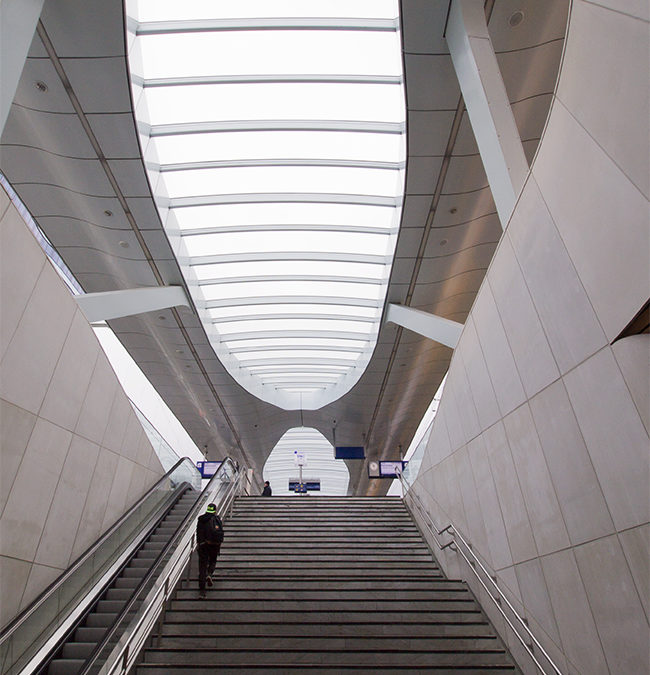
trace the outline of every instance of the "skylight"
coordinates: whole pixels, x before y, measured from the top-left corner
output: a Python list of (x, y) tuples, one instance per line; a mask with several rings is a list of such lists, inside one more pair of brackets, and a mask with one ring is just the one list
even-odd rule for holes
[(129, 57), (136, 113), (146, 165), (158, 207), (211, 342), (227, 370), (250, 392), (285, 409), (316, 409), (340, 397), (358, 381), (374, 349), (401, 215), (405, 166), (405, 112), (397, 0), (240, 0), (236, 3), (216, 3), (211, 0), (128, 0), (127, 4)]

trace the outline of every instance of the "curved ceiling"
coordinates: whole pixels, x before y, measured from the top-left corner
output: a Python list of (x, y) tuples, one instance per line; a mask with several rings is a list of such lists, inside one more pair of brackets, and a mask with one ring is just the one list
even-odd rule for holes
[[(149, 286), (186, 284), (174, 252), (175, 239), (165, 231), (153, 200), (134, 116), (126, 58), (125, 18), (121, 4), (93, 0), (45, 1), (42, 16), (1, 141), (0, 168), (86, 292)], [(400, 445), (405, 449), (447, 369), (452, 350), (393, 325), (380, 323), (376, 345), (363, 376), (346, 395), (318, 410), (283, 410), (253, 396), (234, 380), (218, 359), (196, 310), (178, 308), (110, 321), (111, 327), (197, 443), (213, 459), (232, 453), (255, 469), (259, 480), (266, 456), (289, 427), (315, 427), (331, 441), (334, 426), (338, 445), (365, 445), (368, 459), (395, 459)], [(443, 37), (447, 4), (420, 0), (403, 0), (401, 7), (402, 58), (406, 91), (408, 140), (405, 196), (400, 227), (386, 299), (464, 323), (502, 232)], [(568, 0), (496, 2), (488, 25), (528, 160), (535, 152), (551, 104), (566, 27)], [(367, 479), (364, 462), (349, 462), (351, 494), (380, 494), (388, 486)], [(524, 12), (524, 20), (513, 26), (509, 20), (515, 10)]]
[[(314, 410), (343, 396), (359, 380), (375, 347), (400, 220), (405, 168), (405, 114), (397, 4), (347, 1), (345, 9), (327, 1), (306, 4), (239, 2), (235, 18), (230, 7), (199, 2), (164, 3), (135, 0), (127, 3), (128, 46), (135, 112), (150, 183), (167, 232), (175, 241), (181, 269), (215, 351), (232, 377), (253, 395), (287, 410)], [(307, 8), (311, 16), (294, 16)]]
[[(401, 214), (405, 164), (405, 114), (397, 3), (348, 2), (345, 10), (353, 20), (335, 14), (339, 7), (330, 3), (240, 3), (234, 19), (231, 8), (198, 2), (166, 4), (135, 0), (127, 4), (129, 59), (135, 109), (150, 183), (168, 235), (177, 239), (177, 258), (211, 343), (230, 375), (253, 395), (287, 410), (314, 410), (339, 398), (357, 383), (375, 347)], [(303, 7), (313, 16), (293, 16)]]

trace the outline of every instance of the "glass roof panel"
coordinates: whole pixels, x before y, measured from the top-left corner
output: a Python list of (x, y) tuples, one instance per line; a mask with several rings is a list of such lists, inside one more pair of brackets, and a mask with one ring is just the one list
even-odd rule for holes
[(314, 319), (267, 319), (261, 324), (258, 318), (248, 321), (226, 322), (218, 322), (219, 332), (227, 339), (228, 334), (260, 330), (276, 330), (289, 332), (299, 330), (307, 330), (316, 332), (329, 331), (341, 331), (354, 332), (364, 329), (357, 322), (342, 320)]
[(156, 139), (155, 147), (160, 165), (194, 162), (217, 161), (287, 159), (334, 160), (343, 161), (356, 160), (397, 163), (400, 151), (401, 137), (395, 134), (340, 132), (288, 131), (258, 131), (230, 133), (204, 133), (162, 136)]
[(341, 352), (329, 351), (325, 349), (316, 349), (297, 352), (289, 350), (283, 351), (251, 352), (243, 352), (237, 355), (240, 361), (254, 360), (264, 360), (270, 363), (274, 361), (282, 361), (288, 359), (293, 359), (303, 361), (308, 364), (313, 360), (324, 359), (346, 360), (353, 361), (357, 359), (359, 352)]
[(227, 284), (206, 285), (202, 287), (203, 294), (206, 300), (256, 297), (261, 295), (270, 296), (313, 296), (343, 298), (348, 297), (372, 300), (378, 299), (382, 290), (380, 286), (373, 284), (343, 283), (332, 281), (315, 282), (311, 281), (255, 281)]
[(361, 351), (366, 347), (367, 343), (361, 340), (352, 340), (336, 338), (310, 337), (290, 337), (246, 339), (234, 341), (224, 340), (224, 342), (230, 349), (247, 350), (270, 348), (292, 348), (297, 351), (302, 351), (298, 348), (335, 348), (349, 350), (356, 350)]
[(376, 255), (387, 255), (391, 240), (387, 234), (363, 234), (347, 232), (289, 231), (276, 230), (268, 232), (233, 232), (204, 234), (183, 237), (189, 256), (208, 255), (216, 251), (220, 254), (264, 252), (304, 252), (308, 251), (333, 252), (359, 252)]
[[(230, 279), (243, 277), (294, 276), (316, 276), (321, 275), (335, 277), (358, 277), (380, 281), (385, 277), (387, 266), (370, 264), (327, 261), (301, 261), (263, 261), (232, 263), (225, 263), (196, 266), (195, 271), (198, 281), (215, 280), (226, 282)], [(284, 308), (291, 307), (285, 304)]]
[(399, 214), (395, 207), (390, 208), (364, 205), (339, 204), (302, 203), (286, 203), (252, 204), (235, 204), (199, 206), (174, 209), (174, 216), (182, 228), (267, 224), (284, 225), (347, 225), (351, 226), (389, 228), (393, 226)]
[[(312, 0), (308, 3), (303, 0), (283, 0), (271, 2), (267, 0), (239, 0), (235, 3), (219, 3), (218, 14), (219, 18), (292, 17), (296, 16), (315, 17), (352, 17), (394, 18), (397, 14), (394, 0)], [(132, 14), (138, 21), (191, 20), (213, 18), (215, 14), (215, 0), (185, 0), (181, 3), (176, 0), (139, 0), (130, 9)]]
[[(180, 262), (205, 326), (219, 353), (231, 352), (223, 363), (236, 380), (247, 367), (252, 377), (240, 381), (255, 395), (287, 408), (317, 409), (336, 396), (331, 387), (352, 371), (357, 380), (375, 344), (400, 219), (405, 173), (405, 112), (397, 0), (244, 0), (226, 5), (209, 0), (127, 0), (130, 54), (137, 113), (146, 148), (145, 161), (172, 234), (181, 233)], [(279, 398), (275, 390), (301, 396)]]
[(276, 192), (291, 193), (335, 193), (391, 196), (395, 194), (395, 184), (399, 177), (398, 172), (375, 169), (366, 169), (342, 167), (298, 167), (270, 166), (264, 167), (210, 168), (198, 170), (176, 171), (165, 174), (165, 183), (170, 198), (194, 195), (270, 193)]
[[(398, 38), (394, 32), (339, 32), (336, 43), (336, 53), (331, 53), (331, 33), (327, 31), (265, 31), (231, 31), (216, 35), (211, 32), (201, 32), (147, 35), (141, 38), (143, 69), (148, 78), (168, 78), (224, 75), (303, 74), (400, 75), (401, 67), (392, 57)], [(192, 58), (179, 58), (179, 54), (191, 54)], [(284, 44), (282, 49), (277, 48), (280, 41)]]
[(399, 122), (404, 120), (403, 97), (400, 87), (385, 84), (331, 83), (263, 83), (242, 85), (236, 84), (190, 85), (179, 87), (150, 88), (146, 90), (149, 120), (152, 125), (177, 124), (242, 120), (333, 120)]

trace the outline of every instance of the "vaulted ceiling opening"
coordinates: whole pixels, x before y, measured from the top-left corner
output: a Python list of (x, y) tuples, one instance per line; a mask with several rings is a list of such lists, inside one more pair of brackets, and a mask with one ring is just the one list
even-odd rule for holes
[(406, 157), (404, 92), (397, 2), (350, 0), (343, 2), (239, 2), (233, 5), (195, 0), (184, 3), (135, 0), (128, 2), (129, 57), (134, 103), (144, 157), (157, 206), (214, 349), (232, 376), (253, 395), (286, 409), (317, 409), (343, 395), (359, 380), (376, 344), (401, 215)]

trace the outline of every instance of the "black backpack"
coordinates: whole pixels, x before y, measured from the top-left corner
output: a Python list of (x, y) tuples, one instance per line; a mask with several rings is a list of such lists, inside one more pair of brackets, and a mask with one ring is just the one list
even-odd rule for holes
[(197, 526), (197, 537), (198, 543), (221, 544), (224, 538), (224, 533), (221, 519), (215, 514), (205, 514), (199, 518)]

